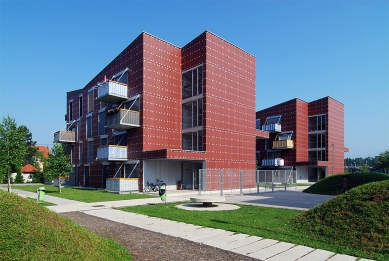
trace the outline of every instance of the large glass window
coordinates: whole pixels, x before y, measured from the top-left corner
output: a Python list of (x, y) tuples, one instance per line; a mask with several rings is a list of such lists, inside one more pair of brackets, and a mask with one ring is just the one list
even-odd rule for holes
[(326, 134), (324, 133), (316, 133), (314, 134), (309, 134), (308, 137), (308, 147), (309, 149), (324, 148), (326, 147)]
[(191, 97), (196, 96), (203, 93), (203, 66), (200, 66), (185, 72), (182, 75), (182, 99), (185, 99)]
[(202, 151), (203, 149), (203, 139), (202, 130), (194, 132), (183, 133), (182, 138), (182, 148), (183, 150), (187, 150)]
[(326, 115), (322, 114), (324, 115), (317, 115), (309, 117), (308, 127), (308, 131), (325, 131), (326, 129)]
[(201, 126), (204, 124), (202, 122), (203, 118), (203, 103), (202, 105), (203, 100), (201, 97), (200, 99), (182, 104), (182, 128), (184, 129)]
[(138, 164), (125, 164), (125, 177), (128, 178), (139, 178), (140, 169), (140, 165)]
[(327, 161), (326, 152), (326, 150), (324, 149), (320, 150), (318, 150), (310, 151), (308, 153), (308, 160), (311, 161)]

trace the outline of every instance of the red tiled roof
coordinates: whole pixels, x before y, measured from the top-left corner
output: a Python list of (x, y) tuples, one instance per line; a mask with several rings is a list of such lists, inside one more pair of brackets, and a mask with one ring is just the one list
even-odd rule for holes
[(48, 153), (49, 155), (50, 151), (46, 146), (38, 146), (40, 145), (36, 146), (40, 152), (43, 152), (44, 157), (47, 158), (48, 158)]
[(30, 164), (25, 165), (22, 169), (22, 173), (30, 173), (35, 172), (37, 171), (35, 167), (34, 167)]

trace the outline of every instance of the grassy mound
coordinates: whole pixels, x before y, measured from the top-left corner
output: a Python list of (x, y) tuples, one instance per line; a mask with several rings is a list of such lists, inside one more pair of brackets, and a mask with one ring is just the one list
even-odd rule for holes
[(319, 206), (314, 208), (295, 218), (296, 226), (301, 230), (306, 232), (307, 236), (327, 242), (332, 242), (338, 245), (348, 247), (351, 249), (359, 249), (378, 260), (388, 260), (389, 255), (389, 181), (374, 182), (354, 188)]
[(71, 221), (60, 216), (39, 205), (31, 200), (22, 198), (14, 194), (0, 191), (0, 260), (131, 260), (129, 252), (122, 246), (110, 240), (104, 239), (75, 224)]
[(372, 182), (387, 180), (389, 180), (389, 176), (384, 174), (376, 173), (349, 173), (345, 174), (339, 174), (327, 177), (314, 184), (308, 188), (302, 191), (306, 193), (328, 195), (337, 195), (342, 194), (351, 189), (358, 186)]

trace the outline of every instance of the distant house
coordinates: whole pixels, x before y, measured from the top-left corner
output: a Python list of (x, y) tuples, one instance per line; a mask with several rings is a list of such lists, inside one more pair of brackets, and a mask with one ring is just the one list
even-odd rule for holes
[[(26, 164), (21, 170), (24, 182), (27, 183), (32, 181), (32, 179), (30, 175), (32, 175), (40, 171), (30, 164)], [(48, 149), (46, 146), (36, 146), (39, 152), (41, 152), (46, 159), (48, 158), (48, 154), (50, 153), (49, 147)], [(37, 163), (38, 165), (42, 172), (43, 170), (43, 163), (39, 160), (41, 159), (37, 158)], [(15, 179), (16, 175), (16, 173), (13, 173), (12, 176), (13, 179)]]

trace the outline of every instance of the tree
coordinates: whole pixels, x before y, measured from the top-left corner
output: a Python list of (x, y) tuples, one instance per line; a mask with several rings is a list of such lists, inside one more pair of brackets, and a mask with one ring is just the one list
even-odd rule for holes
[(25, 126), (18, 126), (15, 120), (8, 115), (8, 117), (3, 119), (0, 125), (0, 178), (3, 179), (6, 175), (8, 186), (8, 192), (11, 192), (11, 174), (19, 171), (22, 167), (27, 154), (28, 141), (28, 137), (29, 131)]
[(44, 177), (45, 179), (49, 179), (58, 178), (58, 190), (60, 194), (61, 192), (61, 184), (64, 179), (68, 176), (72, 169), (72, 166), (70, 162), (70, 156), (67, 156), (64, 149), (62, 145), (58, 143), (55, 143), (50, 154), (48, 155), (48, 159), (45, 166), (43, 173), (44, 173)]
[(16, 177), (15, 175), (14, 183), (24, 183), (24, 181), (21, 170), (19, 169), (17, 172)]
[(389, 171), (389, 150), (384, 151), (386, 152), (381, 152), (378, 157), (378, 167), (384, 169), (386, 173), (388, 169)]

